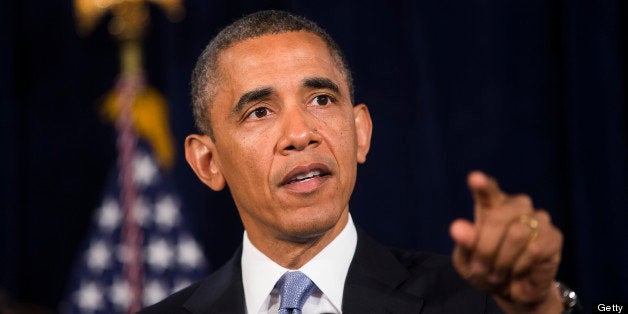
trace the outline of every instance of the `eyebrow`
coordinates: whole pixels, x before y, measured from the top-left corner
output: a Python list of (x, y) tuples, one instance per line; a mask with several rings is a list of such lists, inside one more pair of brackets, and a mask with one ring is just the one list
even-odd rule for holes
[(270, 87), (260, 87), (245, 93), (241, 96), (232, 111), (233, 115), (239, 113), (247, 104), (252, 102), (259, 101), (271, 95), (274, 91), (274, 89)]
[[(259, 101), (269, 96), (276, 91), (271, 87), (259, 87), (243, 94), (239, 99), (232, 111), (232, 114), (236, 115), (249, 103)], [(331, 80), (327, 78), (321, 77), (313, 77), (311, 78), (307, 78), (302, 81), (302, 86), (307, 88), (318, 89), (327, 89), (339, 94), (341, 94), (339, 86)]]
[(316, 89), (327, 89), (339, 94), (341, 94), (339, 86), (331, 80), (327, 78), (321, 77), (311, 77), (313, 78), (308, 78), (304, 79), (302, 84), (304, 87)]

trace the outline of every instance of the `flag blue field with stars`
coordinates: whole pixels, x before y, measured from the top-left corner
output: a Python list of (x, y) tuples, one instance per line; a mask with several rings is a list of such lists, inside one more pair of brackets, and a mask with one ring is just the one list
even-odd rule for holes
[[(134, 215), (143, 233), (143, 268), (142, 305), (147, 306), (155, 303), (186, 286), (204, 277), (207, 273), (208, 266), (201, 249), (188, 229), (181, 211), (181, 203), (171, 181), (158, 167), (153, 157), (144, 145), (138, 145), (133, 163), (134, 176), (139, 196), (135, 202)], [(129, 284), (126, 280), (123, 271), (123, 262), (127, 256), (121, 241), (121, 227), (123, 212), (119, 201), (118, 172), (115, 168), (108, 182), (101, 204), (95, 212), (87, 240), (74, 266), (65, 299), (60, 306), (61, 313), (127, 313), (131, 296)]]

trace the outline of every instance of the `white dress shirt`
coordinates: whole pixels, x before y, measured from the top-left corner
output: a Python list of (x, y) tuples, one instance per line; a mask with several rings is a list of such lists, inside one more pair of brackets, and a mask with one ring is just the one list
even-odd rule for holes
[[(298, 269), (310, 278), (318, 288), (307, 300), (302, 310), (302, 314), (341, 313), (345, 279), (357, 245), (357, 233), (350, 214), (347, 224), (337, 237), (311, 260)], [(274, 287), (276, 283), (283, 274), (289, 270), (277, 264), (257, 249), (250, 241), (245, 230), (243, 237), (243, 245), (241, 262), (242, 270), (242, 276), (247, 313), (270, 314), (276, 314), (279, 307), (279, 290)]]

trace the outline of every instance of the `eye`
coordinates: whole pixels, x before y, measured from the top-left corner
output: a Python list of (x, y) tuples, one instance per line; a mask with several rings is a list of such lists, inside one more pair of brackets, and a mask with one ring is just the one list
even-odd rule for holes
[(333, 96), (326, 95), (322, 94), (324, 95), (319, 95), (313, 98), (312, 103), (313, 105), (324, 106), (330, 103), (331, 102), (335, 102), (335, 98), (331, 97)]
[(254, 119), (260, 119), (270, 114), (270, 110), (268, 108), (264, 107), (257, 107), (259, 108), (255, 108), (247, 117), (247, 118)]

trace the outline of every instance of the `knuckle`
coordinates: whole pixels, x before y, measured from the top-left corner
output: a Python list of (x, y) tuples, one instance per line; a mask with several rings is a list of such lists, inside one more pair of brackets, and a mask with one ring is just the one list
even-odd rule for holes
[(512, 272), (512, 276), (515, 278), (519, 277), (520, 275), (525, 273), (526, 271), (527, 266), (526, 265), (524, 262), (518, 261), (513, 267)]
[(478, 247), (474, 255), (474, 259), (484, 262), (486, 262), (490, 260), (491, 258), (490, 249), (486, 247), (482, 246), (484, 247)]
[(529, 208), (533, 207), (533, 202), (530, 196), (526, 194), (518, 194), (514, 196), (514, 199), (518, 205), (524, 208)]
[(512, 261), (509, 256), (500, 256), (502, 257), (496, 259), (493, 265), (493, 273), (499, 274), (502, 275), (510, 271), (508, 269), (512, 267)]
[(492, 211), (494, 212), (487, 213), (482, 217), (486, 223), (486, 228), (489, 232), (493, 232), (500, 233), (504, 231), (502, 230), (506, 225), (510, 219), (509, 215), (505, 213), (507, 211)]
[(548, 212), (544, 210), (539, 210), (535, 212), (535, 218), (541, 222), (544, 222), (551, 223), (551, 218)]
[(510, 241), (523, 242), (521, 241), (527, 240), (530, 234), (530, 228), (526, 225), (522, 223), (514, 223), (508, 228), (507, 235), (507, 239)]
[(542, 255), (543, 251), (543, 247), (538, 243), (540, 242), (532, 241), (528, 244), (527, 250), (530, 255), (539, 257), (538, 256)]
[(473, 256), (473, 259), (486, 265), (487, 265), (491, 264), (494, 260), (494, 250), (492, 247), (486, 246), (478, 246)]

